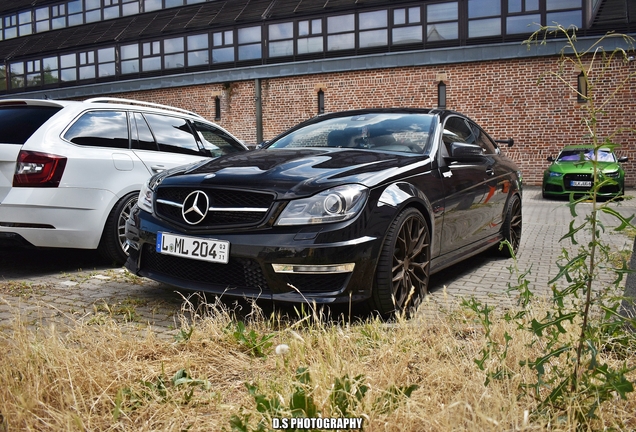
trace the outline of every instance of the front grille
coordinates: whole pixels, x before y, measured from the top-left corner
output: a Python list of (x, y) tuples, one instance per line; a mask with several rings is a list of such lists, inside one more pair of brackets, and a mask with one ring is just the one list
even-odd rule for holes
[(292, 285), (302, 293), (322, 293), (340, 291), (347, 281), (351, 274), (352, 273), (338, 273), (334, 274), (326, 274), (322, 275), (318, 274), (287, 274), (287, 282)]
[(270, 290), (259, 264), (254, 260), (239, 258), (230, 258), (228, 264), (211, 263), (203, 261), (161, 254), (156, 252), (154, 245), (150, 244), (144, 244), (141, 256), (140, 270), (152, 272), (176, 278), (181, 280), (233, 288), (244, 288), (259, 289), (265, 292)]
[[(156, 195), (156, 212), (159, 217), (181, 226), (199, 229), (236, 226), (252, 226), (260, 224), (267, 215), (268, 211), (249, 211), (250, 208), (269, 209), (273, 203), (274, 195), (269, 193), (207, 188), (177, 187), (163, 187), (159, 186)], [(208, 197), (210, 206), (221, 210), (209, 211), (206, 217), (200, 222), (193, 226), (185, 222), (182, 213), (182, 206), (184, 201), (189, 194), (197, 190), (202, 190)], [(171, 203), (159, 202), (159, 200)]]
[(587, 181), (592, 182), (594, 177), (590, 174), (566, 174), (563, 178), (563, 182), (565, 190), (570, 191), (587, 191), (592, 188), (588, 186), (571, 186), (571, 181)]

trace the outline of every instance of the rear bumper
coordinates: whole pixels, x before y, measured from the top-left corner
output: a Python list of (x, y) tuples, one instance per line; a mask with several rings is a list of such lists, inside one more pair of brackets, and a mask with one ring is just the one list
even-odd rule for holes
[(94, 249), (98, 246), (109, 209), (113, 206), (117, 198), (112, 192), (104, 190), (71, 188), (12, 188), (0, 204), (0, 238), (23, 238), (20, 242), (39, 247)]

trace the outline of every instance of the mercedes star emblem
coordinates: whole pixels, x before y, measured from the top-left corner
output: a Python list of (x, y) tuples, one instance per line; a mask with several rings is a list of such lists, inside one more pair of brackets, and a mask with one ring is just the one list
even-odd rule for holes
[(187, 223), (191, 225), (195, 225), (203, 221), (207, 215), (209, 208), (209, 200), (207, 195), (202, 191), (198, 190), (190, 193), (184, 200), (182, 208), (182, 216)]

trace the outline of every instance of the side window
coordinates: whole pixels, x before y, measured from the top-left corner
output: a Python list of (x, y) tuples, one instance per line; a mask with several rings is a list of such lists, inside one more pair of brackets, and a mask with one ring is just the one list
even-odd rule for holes
[(187, 121), (183, 119), (174, 117), (155, 114), (143, 114), (154, 135), (160, 151), (196, 155), (202, 155), (195, 138)]
[(85, 146), (104, 147), (125, 149), (129, 148), (129, 137), (127, 116), (126, 112), (114, 111), (92, 111), (84, 114), (71, 126), (64, 136), (65, 139), (75, 144)]
[(444, 126), (443, 137), (444, 143), (448, 145), (452, 142), (457, 142), (473, 144), (475, 143), (475, 138), (473, 133), (467, 124), (465, 120), (459, 117), (450, 117), (446, 122)]
[(480, 145), (484, 151), (484, 154), (495, 154), (498, 152), (496, 151), (497, 147), (496, 144), (476, 125), (471, 123), (470, 125), (474, 135), (476, 138), (476, 143)]
[(140, 113), (135, 113), (131, 122), (132, 145), (133, 149), (157, 151), (158, 149), (157, 145), (146, 121)]
[(219, 156), (231, 153), (238, 152), (239, 148), (235, 144), (233, 139), (222, 131), (217, 129), (210, 125), (194, 121), (194, 127), (198, 134), (203, 146), (210, 156), (218, 157)]

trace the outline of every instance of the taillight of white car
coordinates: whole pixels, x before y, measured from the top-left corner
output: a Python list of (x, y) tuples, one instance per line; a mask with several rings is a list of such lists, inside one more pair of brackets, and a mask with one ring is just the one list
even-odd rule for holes
[(13, 179), (13, 187), (58, 187), (66, 165), (67, 161), (66, 157), (45, 153), (21, 150), (18, 156), (15, 173)]

